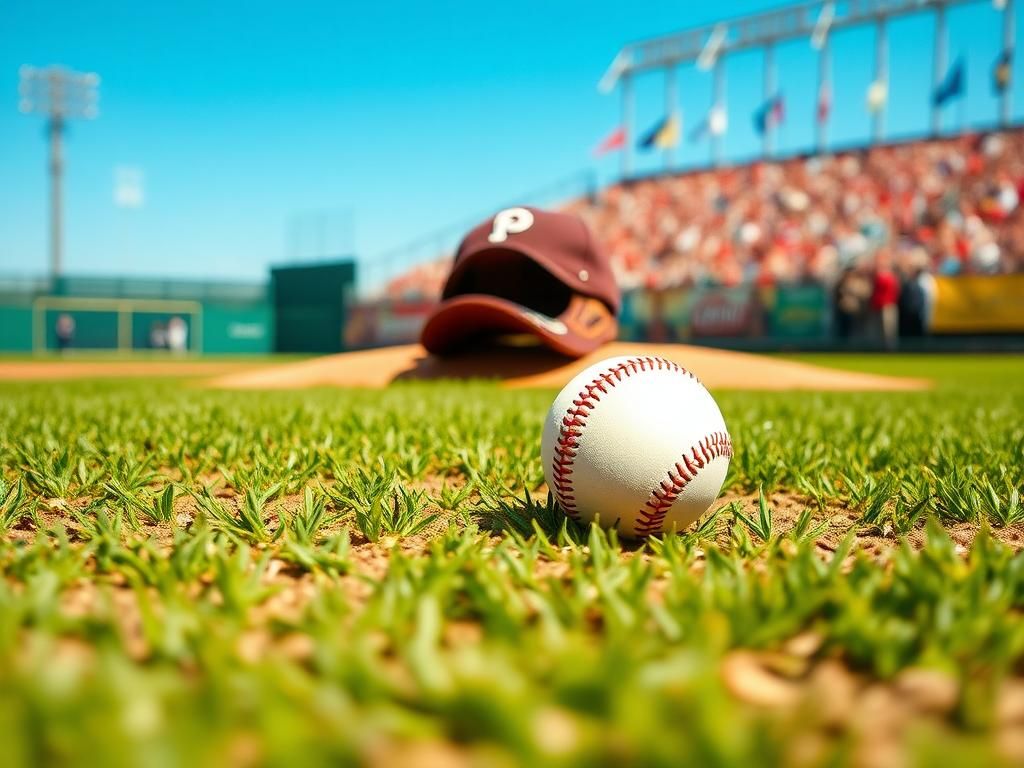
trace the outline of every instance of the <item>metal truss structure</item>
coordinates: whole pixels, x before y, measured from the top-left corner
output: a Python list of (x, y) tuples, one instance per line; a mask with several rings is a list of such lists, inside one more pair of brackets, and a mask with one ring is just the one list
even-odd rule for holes
[[(725, 75), (722, 61), (730, 54), (752, 49), (762, 49), (764, 57), (764, 97), (767, 102), (776, 92), (774, 49), (779, 42), (806, 37), (818, 54), (818, 95), (831, 87), (831, 37), (836, 31), (869, 25), (876, 27), (874, 83), (884, 90), (888, 82), (888, 21), (899, 17), (924, 13), (936, 15), (933, 55), (933, 88), (941, 84), (947, 70), (947, 42), (946, 11), (952, 6), (983, 2), (979, 0), (827, 0), (809, 2), (629, 44), (620, 50), (601, 79), (598, 88), (605, 93), (620, 88), (622, 101), (622, 123), (628, 139), (622, 153), (622, 176), (632, 173), (633, 81), (639, 75), (656, 71), (664, 73), (666, 114), (673, 115), (677, 107), (677, 72), (680, 65), (695, 64), (699, 69), (713, 72), (712, 113), (725, 114)], [(1003, 50), (1012, 50), (1014, 41), (1013, 0), (994, 0), (993, 5), (1003, 16)], [(877, 142), (884, 137), (885, 99), (873, 112), (872, 138)], [(1004, 88), (1000, 96), (1000, 124), (1008, 124), (1011, 113), (1010, 88)], [(721, 129), (709, 131), (713, 165), (721, 161)], [(816, 124), (816, 146), (819, 152), (827, 149), (827, 124), (821, 119)], [(763, 154), (769, 157), (773, 153), (774, 127), (768, 124), (763, 133)], [(931, 128), (934, 135), (941, 129), (941, 106), (933, 103), (931, 109)], [(666, 168), (674, 162), (672, 148), (664, 150)]]

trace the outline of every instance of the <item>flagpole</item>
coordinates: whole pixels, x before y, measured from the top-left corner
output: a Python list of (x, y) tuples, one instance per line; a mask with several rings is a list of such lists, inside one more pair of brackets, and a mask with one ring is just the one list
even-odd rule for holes
[(942, 122), (941, 105), (936, 103), (935, 94), (944, 78), (946, 66), (946, 16), (944, 4), (939, 4), (936, 9), (935, 33), (933, 53), (933, 75), (932, 90), (930, 95), (931, 101), (931, 131), (933, 136), (937, 136), (941, 132)]
[(963, 64), (964, 70), (962, 77), (963, 84), (961, 93), (958, 98), (959, 102), (958, 107), (958, 116), (959, 128), (958, 133), (963, 134), (966, 129), (967, 121), (967, 94), (966, 85), (967, 81), (966, 68), (966, 64)]
[[(888, 89), (888, 47), (887, 26), (884, 18), (879, 18), (876, 29), (875, 62), (875, 83), (884, 83)], [(887, 107), (888, 99), (875, 111), (873, 115), (872, 142), (877, 143), (884, 139), (885, 113)]]
[[(827, 140), (827, 125), (829, 114), (822, 115), (822, 98), (825, 92), (825, 88), (830, 88), (829, 81), (830, 59), (830, 36), (826, 35), (823, 39), (819, 50), (818, 63), (818, 101), (815, 112), (816, 130), (816, 143), (817, 151), (820, 155), (825, 151)], [(830, 96), (829, 113), (831, 110), (831, 94)]]
[[(677, 102), (677, 70), (675, 66), (671, 66), (666, 69), (665, 82), (665, 114), (667, 120), (674, 120), (678, 109)], [(665, 170), (670, 170), (674, 164), (674, 141), (665, 146), (663, 154)], [(677, 129), (681, 132), (681, 126)]]
[[(774, 45), (770, 43), (765, 46), (764, 53), (764, 103), (766, 104), (774, 97), (775, 85), (774, 56)], [(762, 140), (762, 154), (766, 158), (771, 156), (773, 148), (774, 120), (770, 115), (766, 115)]]
[[(1013, 0), (1005, 0), (1005, 5), (1002, 12), (1003, 16), (1003, 49), (1001, 56), (1014, 49), (1015, 27)], [(1011, 75), (1006, 85), (1001, 89), (1000, 98), (1000, 125), (1004, 127), (1011, 122), (1011, 96), (1013, 55), (1011, 54), (1007, 65), (1010, 69)]]
[(725, 97), (725, 75), (722, 57), (717, 57), (714, 66), (714, 80), (711, 112), (709, 112), (709, 125), (711, 157), (711, 164), (717, 167), (721, 163), (722, 145), (721, 131), (716, 130), (711, 120), (715, 110), (724, 109)]
[(633, 144), (633, 101), (632, 74), (624, 73), (620, 79), (622, 96), (622, 116), (621, 125), (626, 136), (621, 155), (622, 159), (621, 172), (622, 179), (626, 179), (632, 174), (633, 166), (632, 158)]

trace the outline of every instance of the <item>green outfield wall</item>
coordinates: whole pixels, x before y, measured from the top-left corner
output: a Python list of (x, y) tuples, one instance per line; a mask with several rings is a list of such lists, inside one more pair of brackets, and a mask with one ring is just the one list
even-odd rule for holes
[(20, 304), (12, 302), (8, 304), (0, 304), (0, 350), (12, 352), (32, 352), (32, 312), (30, 304)]
[[(273, 351), (276, 317), (266, 284), (69, 276), (52, 281), (0, 281), (0, 352), (47, 352), (59, 349), (57, 326), (63, 315), (71, 319), (74, 331), (68, 348), (73, 351), (107, 351), (168, 353), (174, 351), (196, 354), (264, 354)], [(171, 344), (169, 327), (184, 327), (183, 344)]]

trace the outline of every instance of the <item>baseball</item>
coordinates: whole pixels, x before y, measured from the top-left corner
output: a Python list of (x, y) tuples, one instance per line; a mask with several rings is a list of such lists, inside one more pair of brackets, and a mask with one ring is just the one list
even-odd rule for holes
[(733, 449), (723, 418), (713, 397), (694, 375), (673, 361), (656, 356), (613, 357), (593, 365), (575, 376), (556, 397), (548, 414), (542, 438), (542, 458), (546, 481), (561, 509), (571, 518), (587, 522), (595, 520), (631, 539), (684, 529), (709, 508), (720, 493)]

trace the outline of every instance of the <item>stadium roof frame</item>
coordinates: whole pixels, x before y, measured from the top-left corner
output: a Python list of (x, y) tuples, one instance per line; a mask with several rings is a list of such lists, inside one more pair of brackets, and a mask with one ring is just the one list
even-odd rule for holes
[(768, 46), (781, 41), (804, 37), (815, 39), (836, 30), (963, 4), (978, 3), (983, 0), (847, 0), (839, 2), (818, 1), (798, 4), (627, 44), (616, 55), (599, 82), (599, 91), (610, 92), (623, 77), (699, 61), (706, 70), (717, 59), (738, 51)]

